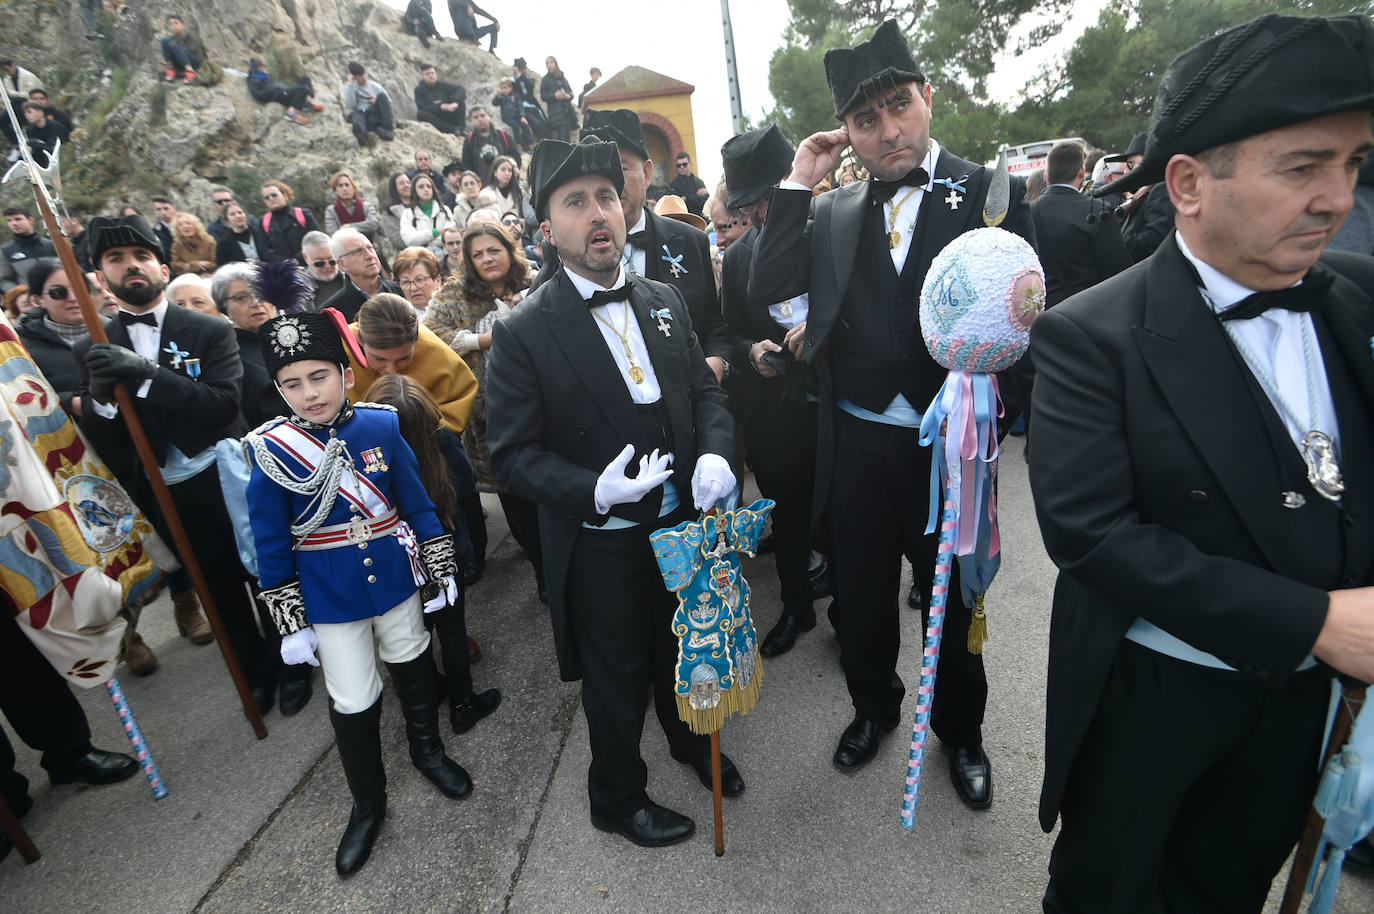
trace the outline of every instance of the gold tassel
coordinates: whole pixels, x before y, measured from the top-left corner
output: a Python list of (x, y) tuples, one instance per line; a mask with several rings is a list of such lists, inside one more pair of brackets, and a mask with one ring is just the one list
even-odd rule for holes
[(759, 697), (763, 671), (761, 660), (756, 657), (754, 674), (748, 687), (737, 686), (722, 693), (719, 701), (714, 708), (699, 710), (692, 707), (689, 696), (679, 694), (675, 696), (679, 715), (693, 733), (699, 735), (707, 735), (721, 729), (728, 718), (736, 714), (746, 714), (756, 706)]
[(989, 638), (988, 624), (984, 608), (984, 595), (979, 593), (976, 597), (975, 606), (972, 616), (967, 642), (968, 653), (976, 655), (983, 653), (984, 644)]

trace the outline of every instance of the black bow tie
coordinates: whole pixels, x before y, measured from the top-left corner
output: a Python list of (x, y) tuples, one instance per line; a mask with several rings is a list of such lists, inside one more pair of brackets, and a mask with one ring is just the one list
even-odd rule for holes
[(636, 232), (628, 234), (626, 240), (627, 244), (631, 245), (641, 250), (646, 250), (650, 240), (648, 230)]
[(1314, 267), (1305, 275), (1301, 284), (1277, 291), (1265, 291), (1253, 293), (1218, 314), (1221, 320), (1244, 320), (1260, 316), (1272, 308), (1298, 312), (1310, 312), (1322, 309), (1325, 295), (1334, 281), (1332, 274)]
[(154, 314), (150, 312), (146, 313), (138, 314), (131, 313), (120, 309), (117, 313), (117, 317), (122, 324), (127, 327), (134, 324), (145, 324), (155, 329), (158, 327), (158, 322)]
[(586, 303), (589, 308), (614, 302), (628, 301), (634, 283), (628, 280), (619, 288), (611, 290), (600, 290), (594, 291)]
[(875, 199), (881, 203), (885, 203), (893, 198), (899, 188), (904, 187), (925, 187), (931, 179), (923, 167), (917, 166), (905, 175), (893, 181), (886, 181), (875, 179), (870, 180), (870, 189)]

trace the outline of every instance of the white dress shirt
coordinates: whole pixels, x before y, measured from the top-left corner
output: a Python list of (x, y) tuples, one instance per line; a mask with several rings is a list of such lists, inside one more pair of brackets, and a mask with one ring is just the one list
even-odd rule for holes
[[(633, 401), (638, 404), (651, 404), (661, 399), (662, 393), (639, 325), (628, 300), (599, 305), (589, 309), (613, 359), (621, 373)], [(626, 272), (622, 269), (614, 283), (608, 287), (603, 287), (565, 268), (563, 269), (584, 301), (589, 300), (594, 292), (600, 290), (610, 291), (621, 288), (625, 284)], [(630, 376), (630, 360), (617, 330), (625, 330), (625, 339), (634, 355), (636, 364), (644, 371), (644, 382), (636, 385)]]
[[(631, 244), (627, 240), (622, 259), (622, 265), (629, 271), (638, 275), (644, 275), (646, 259), (646, 250)], [(627, 230), (627, 235), (646, 230), (647, 216), (642, 209), (640, 217), (635, 225)]]

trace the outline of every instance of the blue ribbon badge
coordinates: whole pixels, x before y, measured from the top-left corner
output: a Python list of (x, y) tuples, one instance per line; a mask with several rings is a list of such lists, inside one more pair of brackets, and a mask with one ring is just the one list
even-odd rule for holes
[(957, 210), (963, 199), (963, 194), (967, 193), (966, 185), (969, 175), (966, 175), (956, 180), (947, 177), (932, 180), (931, 186), (941, 185), (949, 189), (949, 194), (944, 198), (944, 202), (953, 210)]
[(689, 271), (682, 263), (684, 255), (680, 254), (673, 256), (665, 243), (662, 247), (663, 253), (661, 259), (668, 264), (673, 277), (675, 279)]
[(650, 309), (650, 317), (657, 321), (656, 326), (665, 337), (671, 337), (671, 330), (666, 321), (671, 321), (673, 318), (670, 309), (666, 308), (660, 309)]
[(168, 346), (161, 350), (172, 356), (169, 367), (173, 369), (180, 369), (183, 364), (183, 360), (190, 355), (189, 351), (179, 349), (178, 345), (174, 341), (170, 341)]

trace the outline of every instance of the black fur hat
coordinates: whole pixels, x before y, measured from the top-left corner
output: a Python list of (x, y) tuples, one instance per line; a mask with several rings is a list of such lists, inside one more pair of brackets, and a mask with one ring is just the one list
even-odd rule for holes
[(913, 58), (906, 40), (895, 20), (887, 20), (880, 25), (869, 40), (851, 48), (830, 49), (824, 56), (827, 82), (831, 90), (837, 119), (843, 119), (844, 114), (867, 97), (891, 86), (912, 81), (923, 84), (927, 81)]
[(728, 191), (727, 208), (736, 209), (754, 203), (769, 193), (770, 189), (789, 173), (796, 150), (774, 123), (767, 127), (741, 133), (728, 140), (721, 148), (725, 179)]
[(603, 142), (597, 139), (584, 140), (576, 145), (557, 140), (548, 139), (540, 142), (535, 148), (531, 158), (530, 178), (537, 217), (542, 220), (548, 217), (549, 198), (558, 187), (576, 178), (588, 175), (600, 175), (611, 181), (618, 194), (624, 191), (624, 177), (617, 144), (613, 142)]
[(329, 313), (297, 312), (271, 318), (259, 327), (257, 333), (269, 376), (275, 379), (279, 369), (296, 362), (315, 359), (333, 363), (345, 368), (349, 366), (349, 357), (337, 322)]
[(1158, 90), (1141, 164), (1126, 176), (1093, 191), (1096, 196), (1135, 190), (1164, 179), (1166, 163), (1175, 155), (1192, 155), (1269, 131), (1334, 114), (1359, 110), (1374, 111), (1374, 25), (1366, 15), (1325, 18), (1270, 15), (1262, 16), (1210, 38), (1178, 56), (1167, 68)]
[(604, 141), (616, 143), (620, 148), (632, 152), (646, 161), (650, 159), (639, 115), (634, 110), (622, 108), (609, 111), (590, 109), (586, 110), (580, 136), (584, 139), (593, 136)]

